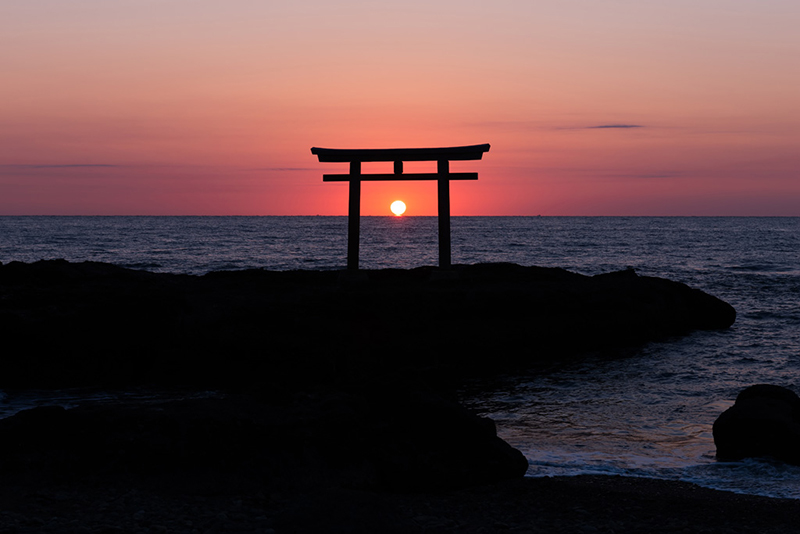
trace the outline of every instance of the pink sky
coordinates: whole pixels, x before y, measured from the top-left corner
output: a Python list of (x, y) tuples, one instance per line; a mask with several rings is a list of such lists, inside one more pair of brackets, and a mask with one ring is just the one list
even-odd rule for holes
[[(491, 143), (484, 160), (452, 164), (458, 170), (479, 172), (479, 181), (451, 184), (453, 215), (800, 215), (800, 3), (793, 1), (512, 1), (294, 2), (167, 0), (77, 0), (71, 1), (13, 0), (0, 3), (0, 214), (116, 214), (281, 215), (346, 214), (347, 185), (322, 182), (322, 176), (346, 166), (318, 163), (308, 150), (313, 146), (343, 148), (447, 146)], [(391, 200), (404, 199), (410, 216), (436, 214), (434, 183), (365, 183), (362, 200), (363, 214), (388, 215)]]

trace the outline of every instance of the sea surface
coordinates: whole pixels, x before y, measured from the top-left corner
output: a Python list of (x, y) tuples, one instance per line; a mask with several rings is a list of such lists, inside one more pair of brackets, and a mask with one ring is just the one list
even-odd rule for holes
[[(454, 263), (502, 262), (558, 267), (590, 275), (633, 267), (641, 275), (669, 278), (703, 290), (731, 303), (738, 312), (736, 324), (726, 331), (698, 332), (613, 357), (589, 357), (534, 376), (504, 377), (478, 387), (467, 384), (462, 393), (464, 403), (497, 421), (499, 435), (526, 454), (530, 464), (529, 476), (612, 474), (690, 481), (711, 488), (800, 500), (800, 468), (765, 460), (717, 462), (711, 430), (715, 418), (732, 404), (739, 390), (756, 383), (780, 384), (800, 393), (800, 218), (632, 217), (453, 217), (452, 222), (452, 255)], [(72, 261), (98, 261), (157, 272), (201, 274), (214, 270), (261, 268), (276, 270), (344, 268), (346, 261), (347, 217), (0, 217), (0, 260), (4, 262), (62, 258)], [(362, 268), (415, 267), (438, 263), (436, 217), (362, 217), (361, 260)], [(0, 399), (0, 417), (39, 403), (57, 402), (68, 405), (92, 395), (110, 399), (147, 398), (154, 392), (7, 392)]]

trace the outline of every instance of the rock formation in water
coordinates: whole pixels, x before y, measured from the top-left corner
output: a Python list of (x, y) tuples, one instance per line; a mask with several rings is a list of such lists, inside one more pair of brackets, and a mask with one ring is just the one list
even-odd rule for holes
[(157, 480), (168, 478), (246, 484), (279, 491), (281, 484), (333, 483), (361, 489), (432, 490), (469, 486), (522, 477), (529, 466), (523, 454), (496, 436), (494, 423), (435, 393), (395, 389), (364, 388), (360, 390), (308, 392), (277, 401), (246, 395), (234, 395), (176, 401), (112, 403), (90, 403), (68, 410), (56, 405), (28, 409), (0, 422), (0, 477), (41, 477), (59, 479), (135, 476)]
[(722, 460), (738, 460), (750, 457), (770, 457), (796, 465), (800, 465), (800, 398), (792, 391), (781, 386), (762, 384), (748, 387), (739, 393), (734, 405), (720, 415), (713, 425), (713, 434), (718, 458)]
[(0, 387), (136, 384), (287, 385), (367, 380), (377, 376), (404, 374), (416, 377), (484, 376), (488, 373), (528, 368), (591, 351), (613, 350), (702, 329), (728, 328), (735, 320), (735, 309), (715, 297), (671, 280), (639, 276), (631, 270), (590, 277), (555, 268), (524, 267), (512, 264), (457, 265), (445, 273), (432, 267), (362, 271), (356, 276), (334, 271), (273, 271), (257, 270), (214, 272), (201, 276), (150, 273), (97, 263), (73, 263), (57, 260), (24, 264), (15, 262), (0, 266), (0, 321), (6, 346), (21, 347), (0, 363)]

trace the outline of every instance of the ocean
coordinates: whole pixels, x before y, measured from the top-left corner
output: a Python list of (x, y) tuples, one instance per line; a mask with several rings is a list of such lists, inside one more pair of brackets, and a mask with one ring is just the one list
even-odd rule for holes
[[(779, 384), (800, 393), (800, 218), (713, 217), (453, 217), (452, 222), (452, 258), (454, 263), (504, 262), (562, 268), (590, 275), (633, 267), (641, 275), (669, 278), (703, 290), (732, 304), (737, 309), (736, 325), (725, 331), (699, 332), (616, 355), (590, 356), (537, 374), (505, 377), (463, 387), (462, 400), (468, 406), (496, 421), (499, 435), (524, 453), (530, 462), (529, 476), (608, 474), (690, 481), (706, 487), (760, 495), (800, 499), (800, 468), (766, 460), (716, 462), (711, 426), (744, 387), (759, 383)], [(345, 268), (347, 217), (311, 217), (0, 217), (0, 260), (4, 262), (62, 258), (72, 261), (98, 261), (157, 272), (201, 274), (214, 270), (261, 268), (276, 270)], [(361, 268), (407, 268), (438, 264), (437, 218), (433, 217), (362, 217)], [(82, 395), (147, 396), (153, 392), (27, 392), (7, 392), (0, 399), (0, 417), (33, 405), (55, 402), (68, 405), (79, 402)]]

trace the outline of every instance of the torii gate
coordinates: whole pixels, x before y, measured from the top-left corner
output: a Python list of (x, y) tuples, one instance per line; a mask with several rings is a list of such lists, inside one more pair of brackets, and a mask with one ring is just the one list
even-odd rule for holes
[[(311, 148), (312, 154), (317, 155), (320, 162), (350, 162), (349, 174), (323, 174), (323, 182), (349, 181), (348, 240), (347, 269), (358, 270), (360, 229), (360, 194), (362, 181), (421, 180), (438, 180), (438, 223), (439, 245), (439, 267), (449, 268), (451, 264), (450, 209), (449, 180), (478, 180), (478, 173), (449, 173), (449, 161), (480, 160), (484, 152), (489, 152), (490, 144), (468, 146), (435, 148), (382, 149), (343, 149)], [(403, 161), (437, 161), (437, 173), (425, 173), (403, 174)], [(394, 174), (361, 174), (361, 162), (390, 162), (394, 162)]]

